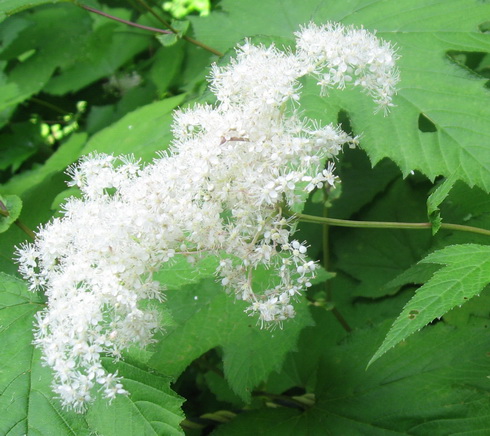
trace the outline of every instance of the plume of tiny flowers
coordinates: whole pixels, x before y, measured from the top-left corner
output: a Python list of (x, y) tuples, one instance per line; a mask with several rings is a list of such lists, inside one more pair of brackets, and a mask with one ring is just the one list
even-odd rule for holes
[[(317, 265), (307, 257), (307, 244), (293, 238), (294, 223), (285, 210), (301, 202), (303, 193), (335, 183), (333, 159), (345, 144), (354, 146), (358, 140), (334, 125), (321, 125), (299, 113), (301, 87), (298, 78), (313, 73), (323, 88), (351, 83), (362, 86), (380, 106), (389, 107), (398, 75), (394, 67), (395, 54), (391, 46), (366, 31), (330, 24), (319, 26), (310, 24), (297, 33), (297, 51), (293, 52), (246, 42), (237, 48), (235, 58), (226, 66), (213, 65), (209, 81), (218, 102), (176, 111), (173, 126), (174, 139), (170, 151), (145, 166), (131, 157), (91, 154), (70, 168), (71, 185), (80, 187), (82, 197), (69, 199), (64, 206), (64, 215), (39, 228), (35, 242), (18, 248), (19, 269), (33, 291), (43, 290), (47, 298), (46, 308), (37, 314), (34, 343), (42, 350), (44, 363), (54, 370), (53, 388), (64, 406), (82, 412), (100, 390), (108, 400), (126, 392), (117, 373), (108, 373), (101, 364), (102, 353), (120, 358), (122, 351), (133, 344), (148, 345), (160, 324), (158, 314), (145, 300), (162, 300), (162, 290), (151, 275), (178, 254), (191, 260), (205, 252), (221, 258), (216, 272), (225, 288), (249, 304), (246, 311), (265, 326), (278, 325), (295, 314), (292, 302), (311, 282)], [(255, 271), (265, 268), (273, 271), (269, 289), (256, 289), (253, 279)]]

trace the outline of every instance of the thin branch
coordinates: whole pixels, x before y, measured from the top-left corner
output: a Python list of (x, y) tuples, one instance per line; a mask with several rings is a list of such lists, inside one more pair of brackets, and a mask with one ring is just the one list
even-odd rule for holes
[[(329, 269), (330, 259), (330, 250), (329, 225), (323, 223), (322, 228), (322, 238), (323, 266), (326, 271), (330, 270)], [(328, 200), (328, 192), (325, 188), (323, 191), (323, 218), (328, 218), (328, 209), (326, 205)], [(325, 283), (325, 288), (328, 302), (332, 300), (332, 294), (330, 286), (330, 281), (327, 280)]]
[[(86, 10), (100, 15), (105, 17), (125, 24), (130, 26), (149, 31), (162, 34), (178, 34), (178, 30), (174, 29), (168, 24), (164, 20), (163, 23), (171, 30), (165, 30), (148, 26), (142, 25), (137, 23), (122, 19), (86, 5), (76, 2), (74, 3)], [(223, 53), (220, 52), (192, 38), (182, 35), (181, 38), (212, 53), (218, 56), (223, 56)]]
[(35, 103), (46, 107), (59, 113), (63, 115), (70, 115), (70, 112), (63, 109), (51, 103), (35, 97), (31, 97), (30, 100), (31, 101)]
[[(171, 26), (171, 24), (156, 14), (150, 6), (143, 0), (135, 0), (140, 4), (146, 9), (159, 21), (166, 27), (175, 34), (180, 33), (176, 29)], [(189, 37), (185, 35), (180, 36), (186, 41), (202, 48), (220, 57), (224, 54), (194, 39)]]
[(163, 34), (173, 34), (174, 32), (168, 30), (164, 30), (148, 26), (143, 25), (126, 20), (116, 17), (94, 8), (85, 5), (80, 3), (75, 3), (79, 6), (89, 11), (100, 15), (105, 17), (125, 24), (131, 26), (141, 29), (150, 31)]
[(182, 38), (183, 39), (188, 42), (195, 45), (200, 47), (206, 50), (219, 57), (223, 57), (224, 53), (214, 49), (199, 41), (187, 36), (188, 35), (183, 35)]
[(348, 323), (343, 316), (336, 307), (333, 307), (331, 311), (332, 311), (332, 313), (345, 331), (348, 333), (352, 332), (352, 329)]
[[(419, 223), (395, 222), (369, 221), (359, 221), (320, 217), (298, 213), (293, 215), (301, 221), (325, 225), (356, 228), (373, 228), (396, 229), (412, 229), (416, 230), (431, 229), (433, 225), (429, 222)], [(476, 227), (457, 224), (446, 223), (442, 223), (440, 228), (450, 230), (463, 231), (490, 236), (490, 230), (480, 228)]]
[[(330, 257), (330, 242), (329, 233), (330, 229), (328, 224), (324, 223), (322, 226), (322, 239), (323, 261), (323, 266), (326, 271), (330, 270), (329, 269)], [(352, 332), (352, 329), (344, 317), (338, 309), (333, 305), (331, 309), (332, 313), (343, 328), (347, 333)], [(333, 298), (330, 279), (325, 282), (325, 289), (327, 302), (332, 303)], [(328, 209), (326, 205), (328, 200), (328, 191), (325, 189), (323, 192), (323, 218), (328, 220)]]
[(154, 11), (144, 0), (135, 0), (141, 5), (153, 16), (166, 27), (174, 33), (178, 33), (177, 30), (173, 29), (170, 23), (165, 20), (157, 14)]
[[(34, 240), (36, 237), (35, 233), (27, 226), (21, 221), (18, 218), (17, 220), (13, 222), (25, 233)], [(6, 217), (10, 216), (10, 214), (4, 204), (0, 201), (0, 215), (2, 215)]]
[(25, 233), (34, 240), (35, 240), (36, 236), (36, 234), (28, 227), (21, 221), (18, 219), (13, 223), (15, 224)]

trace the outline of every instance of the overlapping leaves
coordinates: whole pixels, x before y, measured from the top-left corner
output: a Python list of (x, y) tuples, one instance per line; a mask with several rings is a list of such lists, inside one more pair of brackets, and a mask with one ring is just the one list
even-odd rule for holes
[[(299, 338), (301, 358), (296, 360), (299, 377), (282, 372), (278, 376), (301, 385), (305, 378), (317, 394), (317, 405), (303, 413), (282, 409), (248, 413), (215, 434), (322, 434), (326, 428), (337, 434), (464, 434), (470, 428), (483, 434), (489, 428), (487, 341), (484, 327), (454, 329), (441, 325), (427, 327), (419, 336), (403, 341), (414, 331), (480, 292), (489, 279), (488, 247), (481, 245), (458, 245), (434, 253), (423, 261), (443, 265), (436, 273), (432, 267), (425, 277), (433, 276), (406, 306), (374, 358), (401, 341), (400, 345), (365, 372), (365, 366), (387, 329), (365, 330), (363, 325), (342, 347), (335, 344), (339, 336), (334, 329), (322, 333), (308, 326), (312, 322), (305, 303), (297, 319), (280, 331), (261, 331), (232, 297), (225, 295), (212, 278), (213, 259), (196, 270), (180, 264), (159, 278), (170, 287), (168, 305), (174, 324), (168, 327), (152, 358), (117, 365), (132, 395), (109, 406), (99, 403), (84, 418), (62, 411), (51, 397), (49, 371), (39, 365), (39, 356), (31, 346), (32, 316), (43, 303), (16, 279), (2, 275), (0, 319), (2, 350), (0, 405), (4, 413), (0, 419), (0, 431), (11, 434), (179, 434), (181, 399), (168, 389), (168, 379), (147, 369), (143, 362), (167, 375), (177, 376), (197, 357), (214, 347), (223, 349), (225, 378), (233, 391), (247, 402), (254, 388), (280, 369), (288, 352), (295, 349)], [(340, 110), (348, 116), (373, 164), (387, 157), (396, 162), (405, 175), (416, 169), (430, 178), (445, 175), (490, 191), (490, 105), (484, 66), (489, 57), (490, 37), (484, 23), (490, 12), (489, 3), (473, 0), (427, 1), (423, 0), (338, 2), (277, 0), (267, 2), (222, 0), (220, 9), (207, 18), (191, 18), (196, 38), (223, 52), (247, 35), (266, 34), (288, 39), (300, 24), (332, 20), (378, 30), (378, 35), (398, 44), (402, 80), (396, 104), (389, 117), (373, 116), (374, 106), (357, 91), (331, 92), (329, 99), (319, 98), (314, 82), (305, 82), (304, 111), (321, 117), (325, 122), (336, 121)], [(96, 79), (112, 73), (130, 57), (122, 38), (106, 43), (115, 27), (100, 21), (94, 35), (86, 13), (68, 4), (66, 10), (46, 8), (40, 13), (62, 28), (70, 43), (39, 38), (32, 54), (26, 41), (15, 39), (23, 32), (32, 39), (40, 29), (28, 28), (25, 17), (3, 23), (4, 59), (23, 59), (0, 77), (3, 122), (9, 119), (16, 104), (44, 89), (54, 94), (77, 90)], [(145, 106), (92, 138), (84, 148), (85, 133), (64, 144), (45, 165), (11, 181), (7, 191), (25, 195), (26, 216), (35, 225), (48, 218), (46, 203), (62, 185), (60, 172), (82, 152), (101, 151), (111, 153), (132, 152), (146, 160), (169, 143), (170, 110), (185, 100), (177, 97)], [(379, 290), (384, 274), (354, 269), (366, 259), (352, 260), (353, 278), (364, 284), (371, 281), (370, 296), (385, 296)], [(45, 1), (8, 0), (1, 3), (2, 18)], [(7, 265), (12, 247), (21, 240), (11, 229), (2, 240), (3, 264)], [(415, 261), (425, 247), (407, 245), (402, 260), (400, 270)], [(69, 49), (82, 43), (92, 48), (92, 57), (73, 57)], [(113, 109), (101, 108), (92, 112), (92, 132), (104, 125), (101, 116)], [(384, 188), (373, 189), (357, 209), (350, 204), (342, 209), (348, 215), (365, 205)], [(345, 273), (349, 273), (345, 257), (356, 249), (336, 250)], [(173, 79), (173, 73), (158, 85), (159, 96), (164, 94)], [(184, 53), (177, 46), (175, 53), (172, 72), (179, 67)], [(160, 65), (153, 76), (171, 69), (159, 53)], [(465, 215), (474, 213), (477, 205), (460, 203)], [(365, 318), (370, 320), (378, 304), (365, 308)], [(308, 361), (307, 344), (315, 347), (314, 360)], [(143, 45), (135, 43), (129, 47), (134, 55)], [(380, 236), (379, 247), (386, 248), (390, 244)], [(314, 251), (321, 248), (312, 231)], [(106, 53), (111, 53), (109, 65), (103, 62)], [(302, 329), (312, 341), (299, 336)], [(43, 192), (41, 216), (38, 203)], [(354, 178), (351, 182), (372, 186)], [(321, 362), (316, 372), (313, 363)]]
[[(20, 280), (2, 273), (0, 277), (0, 329), (2, 369), (0, 373), (0, 407), (3, 412), (0, 417), (0, 434), (11, 436), (25, 434), (89, 435), (97, 431), (108, 436), (122, 434), (114, 422), (125, 420), (125, 435), (172, 435), (181, 434), (180, 423), (183, 417), (180, 408), (182, 401), (169, 387), (170, 380), (126, 363), (116, 365), (122, 376), (127, 379), (126, 388), (131, 394), (127, 397), (118, 399), (114, 404), (94, 405), (87, 415), (83, 416), (63, 410), (51, 389), (52, 376), (49, 369), (42, 366), (41, 354), (32, 347), (32, 329), (35, 313), (43, 307), (43, 302), (39, 296), (28, 291), (24, 283)], [(115, 366), (110, 362), (104, 362), (109, 366)]]
[[(490, 424), (490, 408), (488, 404), (488, 357), (486, 353), (489, 343), (488, 334), (483, 326), (458, 330), (441, 324), (431, 327), (366, 370), (365, 365), (385, 326), (355, 332), (346, 344), (325, 348), (323, 357), (318, 360), (318, 373), (315, 387), (316, 403), (302, 411), (286, 406), (243, 413), (231, 423), (223, 426), (212, 434), (216, 436), (226, 435), (243, 436), (250, 434), (290, 436), (320, 434), (357, 434), (369, 436), (385, 435), (390, 436), (401, 435), (456, 434), (460, 435), (485, 434)], [(301, 349), (302, 357), (296, 360), (300, 367), (307, 364), (312, 350)], [(468, 333), (472, 338), (471, 342), (465, 339)], [(309, 328), (304, 333), (312, 333)]]

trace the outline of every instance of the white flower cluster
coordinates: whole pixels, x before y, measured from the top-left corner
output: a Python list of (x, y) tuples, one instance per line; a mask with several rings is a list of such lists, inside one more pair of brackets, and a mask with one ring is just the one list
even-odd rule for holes
[(297, 53), (307, 66), (307, 73), (313, 75), (318, 78), (323, 94), (331, 87), (344, 88), (347, 83), (361, 87), (385, 112), (392, 104), (392, 97), (396, 90), (396, 86), (399, 80), (399, 75), (394, 63), (398, 58), (389, 42), (382, 41), (366, 30), (350, 27), (346, 28), (338, 23), (329, 23), (323, 26), (317, 26), (311, 23), (299, 32), (297, 42)]
[[(324, 162), (337, 155), (344, 144), (354, 145), (358, 141), (333, 125), (322, 126), (299, 113), (300, 89), (299, 78), (308, 73), (318, 76), (322, 86), (341, 86), (357, 77), (354, 83), (364, 87), (382, 105), (390, 105), (397, 75), (393, 62), (395, 56), (392, 48), (364, 30), (345, 29), (339, 25), (316, 26), (311, 24), (297, 33), (297, 53), (283, 52), (274, 47), (256, 46), (247, 41), (237, 49), (237, 56), (226, 66), (213, 66), (210, 80), (211, 88), (217, 98), (216, 105), (200, 105), (176, 112), (173, 128), (174, 138), (171, 151), (145, 166), (130, 158), (96, 154), (86, 157), (70, 169), (71, 183), (82, 190), (82, 198), (67, 200), (63, 217), (52, 221), (38, 232), (35, 242), (18, 249), (19, 268), (33, 290), (45, 290), (48, 306), (36, 316), (35, 343), (42, 349), (44, 362), (54, 369), (54, 389), (65, 405), (81, 412), (100, 389), (108, 399), (125, 392), (117, 374), (110, 374), (101, 366), (101, 352), (117, 357), (132, 343), (148, 344), (159, 325), (158, 314), (143, 300), (162, 299), (161, 291), (151, 275), (176, 255), (186, 256), (191, 260), (205, 252), (221, 257), (217, 272), (224, 287), (249, 304), (247, 311), (258, 316), (262, 324), (279, 323), (295, 315), (291, 300), (309, 285), (317, 264), (307, 258), (306, 244), (292, 239), (292, 221), (284, 211), (301, 201), (301, 193), (335, 183), (333, 162)], [(274, 270), (269, 289), (254, 289), (254, 272), (261, 269)]]

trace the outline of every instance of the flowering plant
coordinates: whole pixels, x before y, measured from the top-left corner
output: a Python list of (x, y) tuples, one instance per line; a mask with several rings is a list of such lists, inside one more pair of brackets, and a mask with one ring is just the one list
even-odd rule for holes
[(128, 436), (198, 434), (201, 427), (205, 434), (379, 434), (445, 434), (490, 428), (485, 393), (488, 389), (488, 316), (490, 184), (488, 79), (489, 5), (473, 0), (422, 0), (337, 2), (262, 0), (212, 2), (209, 14), (175, 21), (178, 11), (147, 4), (144, 0), (116, 6), (112, 0), (77, 2), (11, 0), (0, 4), (0, 242), (0, 410), (0, 434)]
[[(141, 300), (164, 298), (152, 274), (176, 255), (184, 255), (191, 261), (205, 253), (222, 256), (217, 272), (223, 286), (249, 305), (246, 311), (258, 315), (262, 325), (273, 325), (294, 317), (293, 299), (311, 284), (317, 264), (307, 258), (307, 245), (292, 238), (295, 220), (286, 212), (302, 201), (301, 190), (308, 192), (335, 183), (333, 158), (340, 152), (344, 144), (355, 145), (358, 141), (333, 124), (324, 126), (301, 115), (299, 78), (308, 74), (316, 78), (324, 95), (332, 87), (359, 86), (383, 108), (389, 108), (398, 78), (393, 47), (368, 32), (332, 23), (321, 26), (309, 24), (296, 33), (296, 52), (282, 51), (275, 47), (254, 46), (249, 40), (238, 47), (236, 57), (226, 66), (213, 65), (209, 85), (217, 100), (215, 105), (198, 105), (175, 113), (173, 128), (174, 138), (171, 151), (143, 168), (134, 158), (95, 154), (87, 156), (69, 170), (72, 185), (81, 188), (82, 198), (68, 200), (64, 206), (64, 216), (50, 222), (37, 233), (35, 242), (21, 247), (18, 252), (19, 269), (33, 291), (44, 290), (48, 300), (47, 308), (37, 313), (36, 344), (42, 349), (45, 361), (55, 372), (54, 390), (64, 404), (80, 412), (93, 398), (94, 387), (100, 385), (108, 399), (125, 392), (116, 373), (108, 374), (101, 365), (100, 353), (105, 352), (117, 357), (131, 344), (148, 345), (159, 325), (158, 312), (141, 306)], [(269, 289), (255, 290), (253, 286), (254, 271), (261, 267), (273, 270), (276, 279)]]

